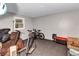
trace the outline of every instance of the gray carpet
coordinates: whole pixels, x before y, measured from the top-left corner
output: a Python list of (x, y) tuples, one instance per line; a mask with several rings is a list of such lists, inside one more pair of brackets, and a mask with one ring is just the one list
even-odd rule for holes
[[(52, 41), (46, 40), (35, 40), (37, 47), (33, 52), (32, 54), (29, 54), (29, 56), (66, 56), (67, 54), (67, 47), (64, 45), (59, 44)], [(24, 51), (19, 55), (24, 56), (25, 56), (25, 51)]]

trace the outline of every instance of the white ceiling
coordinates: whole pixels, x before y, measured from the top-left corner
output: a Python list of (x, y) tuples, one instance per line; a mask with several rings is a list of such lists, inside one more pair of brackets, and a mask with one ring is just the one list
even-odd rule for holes
[[(40, 17), (40, 16), (50, 15), (50, 14), (60, 13), (60, 12), (67, 12), (67, 11), (78, 11), (79, 10), (79, 3), (18, 3), (16, 4), (17, 7), (14, 9), (18, 15), (23, 15), (24, 16), (36, 18), (35, 17)], [(13, 10), (13, 9), (10, 9), (11, 7), (9, 7), (10, 11)], [(10, 5), (11, 6), (11, 5)], [(17, 8), (17, 9), (16, 8)], [(16, 9), (16, 10), (15, 9)]]

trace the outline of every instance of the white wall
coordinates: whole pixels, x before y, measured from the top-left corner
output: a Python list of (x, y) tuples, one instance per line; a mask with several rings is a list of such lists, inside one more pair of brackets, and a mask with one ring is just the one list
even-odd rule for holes
[(11, 28), (11, 31), (13, 31), (13, 19), (14, 15), (9, 14), (5, 14), (7, 15), (0, 16), (0, 29), (5, 28)]
[[(27, 30), (32, 30), (33, 29), (33, 25), (31, 20), (33, 20), (27, 17), (22, 17), (25, 18), (25, 29), (22, 29), (21, 32), (21, 38), (26, 39), (28, 38), (28, 34), (29, 34)], [(21, 16), (17, 16), (15, 17), (19, 17)]]
[[(11, 31), (13, 31), (13, 23), (14, 17), (20, 17), (20, 16), (8, 14), (9, 15), (1, 16), (0, 17), (0, 29), (5, 28), (11, 28)], [(32, 23), (30, 18), (24, 17), (22, 18), (25, 18), (25, 29), (21, 30), (21, 37), (23, 40), (27, 38), (28, 38), (28, 34), (27, 30), (30, 29), (32, 29), (33, 28)]]
[[(67, 13), (62, 13), (48, 16), (46, 16), (34, 19), (31, 19), (27, 17), (22, 17), (25, 18), (25, 29), (20, 31), (23, 33), (21, 33), (22, 35), (21, 36), (23, 39), (28, 38), (28, 34), (27, 30), (30, 29), (35, 28), (43, 30), (42, 31), (45, 35), (46, 39), (52, 39), (52, 34), (55, 33), (62, 36), (70, 36), (79, 37), (79, 12), (65, 12)], [(8, 15), (6, 16), (0, 17), (0, 29), (8, 27), (11, 28), (11, 32), (13, 28), (13, 22), (14, 16), (19, 17), (21, 16), (12, 15)]]
[(78, 11), (76, 12), (71, 12), (61, 13), (53, 15), (41, 17), (39, 18), (33, 19), (33, 21), (32, 21), (34, 25), (34, 29), (35, 28), (43, 30), (41, 31), (44, 32), (46, 39), (52, 39), (52, 34), (55, 33), (61, 36), (70, 36), (79, 37), (79, 12)]

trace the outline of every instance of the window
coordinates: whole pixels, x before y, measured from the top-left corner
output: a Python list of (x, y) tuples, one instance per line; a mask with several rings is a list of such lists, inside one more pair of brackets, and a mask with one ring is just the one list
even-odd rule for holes
[(16, 17), (14, 19), (14, 30), (18, 30), (26, 28), (25, 27), (24, 18)]

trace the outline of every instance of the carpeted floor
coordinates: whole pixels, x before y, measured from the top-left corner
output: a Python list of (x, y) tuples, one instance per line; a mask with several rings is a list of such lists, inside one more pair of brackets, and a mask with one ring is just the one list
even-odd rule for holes
[[(32, 54), (29, 54), (29, 56), (66, 56), (67, 54), (67, 47), (64, 45), (59, 44), (52, 41), (46, 40), (35, 40), (37, 47), (33, 52)], [(21, 54), (21, 56), (25, 56), (25, 52), (24, 50)]]

